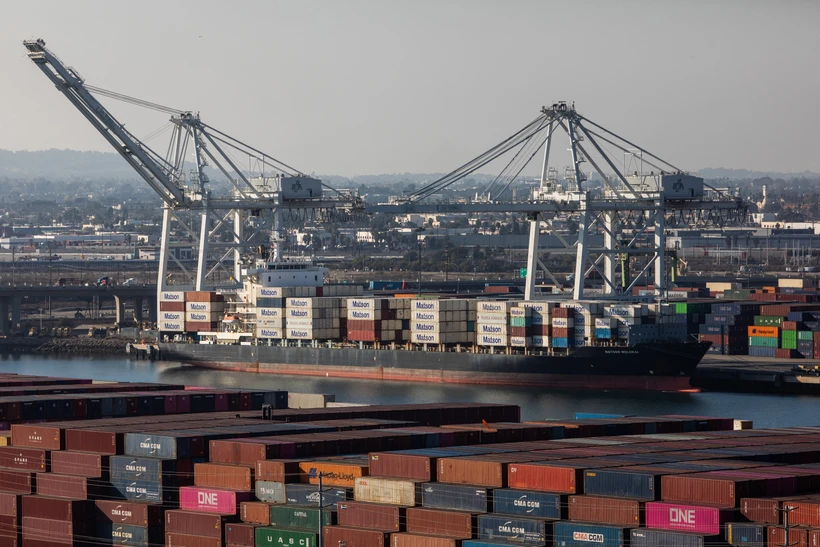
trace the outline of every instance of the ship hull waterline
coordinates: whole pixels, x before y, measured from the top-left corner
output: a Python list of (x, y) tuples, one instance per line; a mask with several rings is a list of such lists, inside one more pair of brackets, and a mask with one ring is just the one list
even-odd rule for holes
[(178, 361), (198, 367), (221, 370), (301, 376), (437, 383), (607, 390), (698, 392), (690, 383), (690, 378), (710, 344), (644, 344), (622, 348), (579, 348), (568, 356), (545, 356), (359, 349), (352, 348), (254, 346), (232, 346), (160, 343), (161, 359)]

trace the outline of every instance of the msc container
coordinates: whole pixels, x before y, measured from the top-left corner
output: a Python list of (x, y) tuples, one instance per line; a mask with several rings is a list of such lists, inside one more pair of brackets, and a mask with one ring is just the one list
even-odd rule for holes
[(256, 496), (259, 500), (271, 503), (286, 503), (285, 490), (285, 486), (282, 482), (265, 481), (261, 481), (256, 481), (255, 488), (255, 492)]
[[(425, 507), (479, 513), (485, 513), (491, 510), (491, 493), (486, 488), (463, 485), (453, 485), (433, 482), (423, 484), (421, 488), (422, 492), (421, 504)], [(404, 505), (416, 505), (414, 503)]]
[(553, 546), (558, 547), (588, 547), (592, 544), (603, 547), (623, 547), (629, 544), (631, 530), (618, 527), (588, 524), (566, 521), (554, 522), (553, 533)]
[(568, 520), (623, 526), (640, 526), (643, 520), (643, 512), (640, 502), (633, 500), (586, 496), (570, 496), (568, 502)]
[(406, 506), (415, 506), (420, 499), (419, 491), (420, 487), (418, 483), (410, 481), (369, 477), (355, 478), (354, 489), (354, 500), (361, 501)]
[(249, 491), (254, 489), (254, 484), (253, 469), (246, 467), (222, 464), (204, 463), (196, 463), (194, 466), (194, 485), (200, 487), (242, 491)]
[(304, 530), (318, 533), (320, 526), (330, 526), (336, 524), (336, 512), (331, 510), (324, 509), (320, 512), (319, 507), (297, 507), (290, 505), (278, 506), (274, 505), (270, 507), (270, 526), (277, 528), (284, 528)]
[(767, 528), (765, 525), (752, 523), (727, 523), (725, 530), (725, 541), (729, 544), (738, 547), (766, 547), (767, 543)]
[(562, 495), (532, 491), (508, 489), (495, 489), (493, 493), (493, 512), (502, 514), (519, 515), (535, 518), (556, 519), (561, 519), (565, 511), (562, 511), (562, 502), (565, 507), (567, 502)]
[[(280, 529), (269, 527), (258, 527), (255, 531), (255, 547), (281, 547), (285, 546), (304, 547), (317, 547), (317, 534), (311, 532)], [(328, 542), (326, 534), (324, 540), (326, 545), (335, 545)]]
[(388, 532), (397, 532), (403, 529), (406, 521), (406, 508), (393, 505), (383, 505), (371, 503), (352, 501), (337, 502), (337, 519), (340, 526), (363, 528)]
[(233, 517), (215, 514), (193, 512), (178, 510), (169, 510), (165, 512), (165, 532), (221, 538), (224, 524), (232, 521)]
[(270, 505), (263, 502), (242, 502), (240, 505), (240, 520), (246, 523), (262, 525), (270, 525)]
[(622, 471), (616, 469), (600, 469), (584, 471), (584, 492), (589, 495), (633, 499), (641, 501), (653, 501), (657, 499), (660, 493), (661, 475), (648, 472), (644, 473), (632, 471)]
[(720, 534), (725, 523), (735, 519), (738, 515), (734, 509), (723, 509), (716, 507), (657, 502), (648, 502), (645, 507), (647, 527), (679, 531), (692, 532), (705, 535), (716, 535)]
[(511, 464), (508, 467), (508, 487), (569, 494), (582, 493), (583, 487), (583, 479), (584, 468), (557, 465), (546, 462)]
[(165, 533), (165, 547), (222, 547), (222, 542), (220, 538), (215, 538), (204, 536), (187, 535), (175, 533)]
[(462, 541), (457, 539), (431, 535), (404, 533), (395, 533), (390, 535), (390, 547), (461, 547)]
[(325, 526), (323, 529), (323, 539), (324, 545), (332, 546), (335, 545), (344, 545), (347, 547), (389, 547), (389, 540), (390, 534), (379, 531), (337, 526)]
[(147, 527), (114, 523), (104, 521), (97, 523), (96, 527), (97, 537), (104, 541), (109, 539), (113, 545), (123, 545), (127, 546), (134, 545), (140, 547), (146, 547), (158, 545), (164, 542), (165, 535), (161, 526), (153, 527)]
[(655, 547), (659, 546), (670, 547), (706, 547), (720, 544), (722, 539), (719, 535), (717, 537), (693, 533), (651, 529), (633, 529), (631, 532), (631, 547)]
[(457, 539), (469, 539), (473, 537), (473, 533), (476, 526), (476, 518), (472, 513), (412, 507), (407, 509), (406, 516), (406, 532), (442, 536)]
[(17, 470), (24, 471), (44, 472), (48, 470), (50, 452), (41, 449), (17, 447), (13, 446), (0, 447), (0, 467)]
[(503, 515), (484, 514), (477, 517), (477, 534), (479, 539), (497, 540), (531, 544), (543, 545), (546, 541), (547, 533), (546, 521)]
[(108, 479), (109, 475), (110, 463), (109, 457), (93, 453), (70, 452), (64, 451), (56, 451), (51, 453), (51, 471), (58, 474), (69, 475), (75, 475), (97, 479)]
[[(306, 484), (286, 484), (285, 487), (285, 503), (295, 505), (301, 505), (318, 507), (320, 500), (320, 494), (318, 486)], [(328, 488), (322, 488), (321, 499), (322, 507), (333, 506), (338, 502), (350, 499), (352, 490), (338, 487)]]
[(96, 513), (96, 520), (140, 526), (150, 526), (161, 525), (164, 520), (164, 514), (165, 508), (159, 506), (123, 501), (117, 501), (95, 500)]
[(223, 490), (209, 489), (194, 487), (180, 487), (179, 492), (180, 508), (189, 510), (209, 512), (228, 515), (235, 515), (238, 513), (239, 505), (242, 501), (250, 501), (251, 493), (247, 492), (235, 492)]

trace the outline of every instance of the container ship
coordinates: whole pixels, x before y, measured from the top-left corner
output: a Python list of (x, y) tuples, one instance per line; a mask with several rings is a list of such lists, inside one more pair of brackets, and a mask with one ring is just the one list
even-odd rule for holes
[(692, 316), (680, 312), (680, 304), (636, 304), (542, 300), (531, 301), (420, 295), (365, 296), (360, 285), (323, 285), (325, 270), (306, 262), (259, 262), (243, 272), (245, 280), (242, 289), (218, 292), (160, 291), (159, 300), (161, 341), (159, 345), (161, 358), (199, 366), (226, 370), (382, 380), (616, 390), (691, 391), (690, 378), (712, 343), (698, 341), (690, 335)]

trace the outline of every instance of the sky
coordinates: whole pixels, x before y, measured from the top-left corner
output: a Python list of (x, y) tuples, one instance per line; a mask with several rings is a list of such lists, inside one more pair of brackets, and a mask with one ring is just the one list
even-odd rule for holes
[[(541, 106), (561, 100), (574, 101), (580, 113), (688, 171), (712, 166), (786, 172), (820, 171), (818, 145), (820, 70), (820, 2), (792, 0), (648, 0), (644, 1), (456, 0), (141, 1), (41, 0), (34, 2), (4, 2), (0, 19), (0, 63), (4, 82), (0, 112), (0, 149), (20, 150), (63, 149), (110, 151), (109, 146), (29, 60), (21, 41), (42, 37), (50, 50), (80, 73), (89, 84), (177, 108), (197, 111), (210, 124), (304, 171), (340, 175), (447, 172), (494, 145), (535, 118)], [(144, 137), (168, 122), (164, 115), (122, 104), (104, 103), (135, 134)], [(562, 146), (554, 155), (557, 165), (570, 160)], [(147, 143), (164, 152), (162, 135)]]

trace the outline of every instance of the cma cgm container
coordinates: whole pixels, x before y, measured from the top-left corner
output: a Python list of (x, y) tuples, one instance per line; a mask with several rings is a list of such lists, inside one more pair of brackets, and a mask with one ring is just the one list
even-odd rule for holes
[(541, 520), (503, 515), (485, 514), (477, 518), (478, 538), (484, 539), (541, 545), (546, 542), (547, 532), (547, 523)]
[[(422, 506), (429, 508), (446, 509), (476, 513), (485, 513), (491, 511), (491, 495), (487, 488), (463, 485), (453, 485), (433, 482), (422, 484)], [(411, 503), (406, 505), (415, 505)]]
[(562, 511), (562, 506), (566, 506), (567, 499), (559, 494), (510, 489), (495, 489), (493, 493), (493, 511), (500, 514), (519, 515), (534, 518), (540, 518), (560, 520), (566, 511)]
[(645, 509), (646, 513), (646, 527), (653, 528), (699, 533), (705, 535), (719, 535), (725, 524), (737, 518), (737, 513), (733, 508), (723, 509), (716, 507), (660, 502), (648, 502)]
[(393, 505), (385, 505), (353, 501), (342, 501), (337, 503), (337, 519), (340, 526), (364, 528), (388, 532), (397, 532), (403, 529), (406, 518), (406, 508)]
[(96, 520), (140, 526), (148, 526), (161, 525), (164, 520), (164, 508), (160, 506), (123, 501), (118, 501), (98, 500), (94, 502), (96, 507)]
[[(324, 545), (332, 546), (337, 545), (344, 545), (347, 547), (389, 547), (389, 534), (380, 531), (336, 526), (327, 526), (323, 528), (323, 539)], [(264, 547), (258, 545), (257, 543), (257, 547)]]
[(630, 547), (655, 547), (659, 546), (670, 547), (707, 547), (720, 544), (723, 539), (719, 536), (712, 536), (693, 533), (651, 529), (632, 529)]
[(618, 527), (562, 521), (554, 523), (553, 536), (553, 543), (555, 547), (589, 547), (593, 545), (600, 547), (623, 547), (629, 544), (630, 530)]
[(146, 547), (158, 545), (163, 543), (165, 538), (164, 532), (162, 526), (147, 527), (108, 522), (103, 521), (97, 523), (96, 532), (98, 537), (104, 542), (109, 539), (113, 545), (132, 545), (140, 547)]
[(641, 501), (655, 501), (660, 494), (661, 474), (645, 473), (630, 471), (622, 471), (616, 469), (605, 469), (589, 470), (584, 473), (584, 492), (589, 495), (633, 499)]

